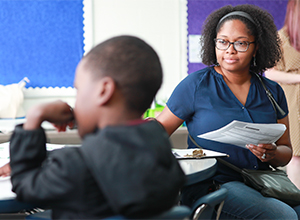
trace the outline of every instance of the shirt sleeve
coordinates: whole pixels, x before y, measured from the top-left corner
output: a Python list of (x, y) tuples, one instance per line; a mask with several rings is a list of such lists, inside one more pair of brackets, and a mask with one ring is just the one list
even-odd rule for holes
[(174, 90), (169, 99), (167, 103), (167, 105), (171, 112), (181, 119), (186, 120), (191, 117), (190, 116), (194, 114), (194, 105), (195, 93), (197, 86), (197, 82), (198, 82), (196, 73), (192, 73), (180, 82)]
[[(80, 155), (75, 153), (71, 153), (72, 149), (67, 149), (56, 150), (52, 152), (47, 156), (46, 145), (46, 138), (44, 130), (42, 128), (35, 130), (23, 130), (22, 125), (16, 127), (10, 141), (10, 151), (11, 179), (13, 187), (12, 189), (17, 195), (17, 200), (28, 202), (42, 204), (51, 204), (51, 202), (58, 202), (64, 198), (71, 198), (76, 182), (74, 184), (74, 177), (80, 178), (80, 167), (77, 165)], [(65, 158), (68, 158), (67, 163)]]

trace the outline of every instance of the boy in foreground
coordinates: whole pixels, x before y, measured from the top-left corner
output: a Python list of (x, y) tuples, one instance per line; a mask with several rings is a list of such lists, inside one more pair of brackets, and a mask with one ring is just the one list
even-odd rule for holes
[[(22, 125), (16, 127), (10, 142), (11, 176), (14, 191), (17, 195), (18, 200), (46, 206), (52, 209), (52, 219), (98, 219), (116, 215), (121, 215), (131, 218), (151, 217), (169, 209), (176, 204), (179, 191), (184, 184), (185, 176), (171, 151), (171, 147), (167, 133), (157, 121), (142, 121), (142, 115), (150, 105), (162, 83), (162, 68), (158, 57), (154, 50), (145, 42), (135, 37), (127, 36), (119, 36), (108, 40), (93, 48), (79, 63), (76, 70), (74, 85), (77, 90), (77, 94), (74, 112), (66, 103), (59, 101), (39, 105), (31, 109), (27, 115), (27, 121)], [(68, 147), (53, 151), (47, 157), (45, 132), (41, 127), (42, 121), (48, 121), (54, 124), (62, 130), (73, 123), (74, 117), (78, 126), (78, 133), (83, 140), (82, 147)]]

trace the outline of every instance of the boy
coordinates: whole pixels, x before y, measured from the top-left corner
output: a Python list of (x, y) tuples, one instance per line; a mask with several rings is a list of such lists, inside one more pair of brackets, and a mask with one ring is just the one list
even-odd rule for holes
[[(22, 125), (16, 127), (10, 142), (11, 166), (11, 177), (13, 188), (19, 200), (46, 206), (52, 208), (52, 219), (98, 219), (116, 215), (122, 215), (126, 217), (146, 217), (159, 214), (176, 204), (179, 190), (183, 186), (185, 177), (171, 151), (171, 146), (166, 132), (157, 121), (143, 121), (141, 117), (151, 103), (162, 83), (162, 69), (158, 56), (150, 46), (138, 38), (129, 36), (119, 36), (108, 40), (93, 48), (80, 62), (77, 67), (74, 84), (77, 90), (77, 94), (74, 112), (67, 104), (60, 101), (39, 105), (30, 110), (27, 115), (27, 121)], [(53, 151), (48, 157), (45, 146), (46, 140), (44, 130), (40, 127), (43, 121), (54, 122), (62, 131), (73, 122), (74, 116), (78, 127), (78, 132), (83, 141), (81, 148), (71, 147)]]

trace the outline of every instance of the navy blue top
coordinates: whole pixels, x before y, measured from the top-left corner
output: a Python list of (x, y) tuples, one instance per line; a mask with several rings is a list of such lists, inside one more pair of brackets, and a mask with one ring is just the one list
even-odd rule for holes
[[(228, 144), (224, 144), (199, 138), (197, 136), (220, 128), (235, 120), (258, 123), (276, 123), (278, 119), (284, 118), (288, 113), (288, 109), (286, 99), (283, 90), (279, 84), (264, 77), (262, 78), (266, 86), (273, 95), (275, 99), (281, 107), (287, 113), (283, 116), (279, 115), (277, 116), (273, 108), (259, 79), (253, 74), (251, 80), (251, 84), (245, 105), (242, 104), (235, 96), (225, 82), (222, 75), (216, 72), (213, 67), (208, 67), (191, 74), (181, 81), (175, 89), (167, 103), (168, 108), (178, 117), (185, 120), (189, 133), (201, 147), (208, 149), (226, 153), (231, 156), (225, 159), (241, 168), (254, 169), (268, 169), (268, 163), (263, 163), (248, 149)], [(213, 178), (220, 182), (225, 182), (235, 180), (242, 180), (240, 175), (219, 163), (217, 175)], [(189, 149), (197, 147), (188, 139)]]

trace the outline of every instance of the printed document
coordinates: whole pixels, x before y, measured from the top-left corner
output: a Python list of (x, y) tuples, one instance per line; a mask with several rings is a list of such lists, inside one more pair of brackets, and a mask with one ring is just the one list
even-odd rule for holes
[(219, 142), (231, 144), (245, 148), (245, 144), (255, 144), (253, 145), (261, 144), (274, 143), (282, 136), (286, 129), (286, 127), (284, 124), (274, 123), (270, 124), (252, 123), (237, 121), (235, 120), (227, 125), (217, 130), (203, 134), (197, 136), (200, 138), (206, 139)]

